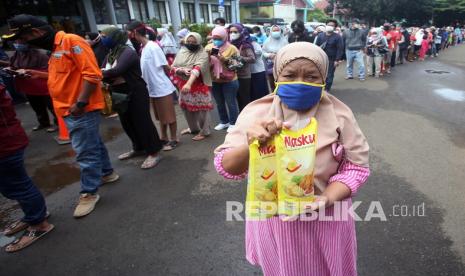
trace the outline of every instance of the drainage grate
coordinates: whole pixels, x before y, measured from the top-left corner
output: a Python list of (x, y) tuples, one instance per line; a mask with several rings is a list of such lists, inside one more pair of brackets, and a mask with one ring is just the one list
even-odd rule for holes
[(425, 72), (432, 74), (448, 74), (451, 72), (441, 70), (437, 70), (427, 69), (429, 70), (425, 70)]

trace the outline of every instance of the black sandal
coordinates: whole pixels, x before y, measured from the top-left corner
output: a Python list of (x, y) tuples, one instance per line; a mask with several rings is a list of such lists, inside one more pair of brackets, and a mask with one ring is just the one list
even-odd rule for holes
[(166, 144), (163, 148), (163, 151), (169, 151), (173, 150), (178, 146), (179, 142), (177, 141), (170, 141), (170, 142)]

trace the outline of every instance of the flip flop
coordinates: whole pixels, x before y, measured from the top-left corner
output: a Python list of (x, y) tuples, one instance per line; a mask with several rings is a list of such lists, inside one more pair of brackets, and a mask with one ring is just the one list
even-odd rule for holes
[(192, 134), (191, 130), (189, 129), (191, 128), (188, 128), (183, 130), (179, 133), (182, 135)]
[[(21, 220), (17, 220), (9, 225), (7, 227), (3, 232), (4, 235), (7, 236), (11, 236), (28, 228), (29, 226), (29, 224)], [(50, 216), (50, 214), (47, 210), (45, 218), (48, 219)]]
[(191, 139), (194, 141), (201, 141), (207, 138), (208, 136), (203, 135), (199, 134), (195, 136)]
[[(45, 231), (35, 230), (26, 230), (21, 237), (17, 239), (8, 245), (6, 246), (5, 250), (7, 253), (11, 253), (16, 252), (25, 248), (29, 246), (36, 241), (54, 229), (56, 227), (52, 224), (50, 224), (50, 228), (49, 229)], [(22, 244), (20, 244), (20, 242), (23, 237), (28, 237), (32, 238), (28, 241)]]
[(47, 128), (46, 131), (46, 132), (51, 133), (55, 132), (59, 129), (58, 128), (57, 126), (51, 126)]
[(124, 153), (118, 156), (118, 159), (122, 161), (122, 160), (126, 160), (134, 157), (139, 156), (143, 153), (139, 152), (136, 151), (132, 150), (131, 150), (131, 151)]
[(148, 156), (145, 160), (141, 166), (142, 169), (149, 169), (154, 167), (160, 162), (161, 158), (159, 155), (154, 157), (152, 156)]
[(163, 147), (163, 151), (169, 151), (173, 150), (178, 146), (179, 142), (177, 141), (171, 141)]

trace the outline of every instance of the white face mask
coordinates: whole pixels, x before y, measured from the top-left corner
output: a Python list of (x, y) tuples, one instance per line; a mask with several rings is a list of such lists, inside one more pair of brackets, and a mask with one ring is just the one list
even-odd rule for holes
[(333, 32), (334, 31), (334, 27), (329, 25), (327, 25), (326, 28), (326, 32)]
[(233, 40), (237, 40), (240, 36), (240, 34), (236, 33), (231, 33), (230, 35), (230, 39)]

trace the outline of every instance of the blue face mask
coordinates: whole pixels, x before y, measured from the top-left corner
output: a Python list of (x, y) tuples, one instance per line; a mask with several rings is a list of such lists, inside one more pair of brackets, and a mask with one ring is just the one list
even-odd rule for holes
[(216, 47), (221, 47), (224, 43), (224, 41), (219, 39), (213, 39), (213, 45)]
[(15, 49), (16, 50), (20, 52), (23, 52), (28, 50), (29, 48), (27, 44), (14, 43), (13, 45)]
[(114, 47), (114, 42), (112, 38), (106, 36), (102, 36), (101, 41), (104, 46), (110, 49)]
[(307, 110), (319, 103), (323, 94), (324, 84), (318, 84), (303, 82), (277, 82), (276, 85), (275, 92), (280, 98), (283, 103), (287, 105), (290, 109), (298, 111), (302, 111)]

